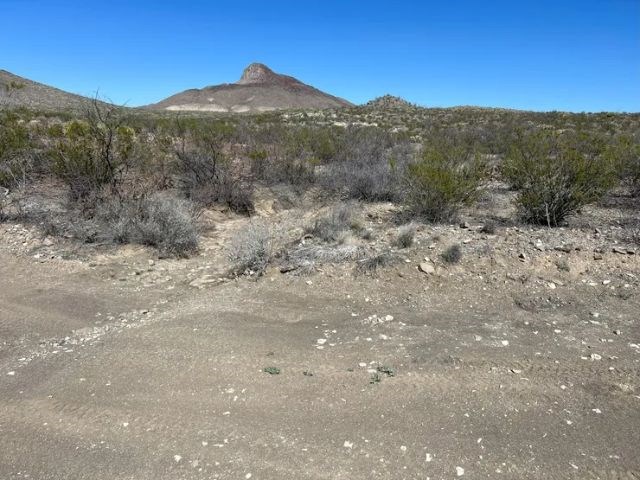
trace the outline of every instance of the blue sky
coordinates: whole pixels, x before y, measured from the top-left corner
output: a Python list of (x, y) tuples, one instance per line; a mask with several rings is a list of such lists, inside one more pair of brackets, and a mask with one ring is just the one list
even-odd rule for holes
[(270, 0), (219, 1), (113, 0), (106, 1), (0, 0), (0, 68), (76, 93), (91, 94), (97, 90), (115, 102), (136, 106), (154, 102), (185, 89), (236, 81), (246, 65), (257, 60), (326, 91), (360, 104), (388, 92), (426, 106), (476, 105), (540, 110), (601, 111), (640, 111), (640, 0), (590, 0), (404, 1)]

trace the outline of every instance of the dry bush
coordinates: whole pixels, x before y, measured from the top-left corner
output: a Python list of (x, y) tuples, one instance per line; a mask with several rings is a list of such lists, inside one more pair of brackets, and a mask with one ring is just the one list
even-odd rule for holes
[(401, 195), (401, 180), (404, 169), (412, 155), (411, 148), (409, 144), (394, 137), (381, 129), (368, 127), (370, 128), (351, 128), (344, 135), (340, 147), (331, 163), (326, 166), (322, 179), (324, 186), (330, 190), (344, 193), (350, 198), (366, 201), (393, 201), (399, 199)]
[(331, 242), (338, 241), (344, 238), (344, 234), (350, 230), (354, 225), (354, 205), (351, 203), (343, 203), (333, 208), (328, 215), (323, 216), (315, 220), (314, 224), (305, 231), (326, 242)]
[(123, 199), (115, 197), (101, 203), (97, 207), (93, 222), (97, 231), (97, 238), (115, 243), (135, 243), (152, 246), (156, 248), (165, 255), (186, 256), (197, 250), (199, 237), (197, 226), (198, 211), (190, 201), (173, 197), (167, 194), (156, 193), (137, 199)]
[(399, 248), (410, 248), (413, 244), (417, 228), (415, 224), (408, 224), (399, 228), (394, 244)]
[(256, 274), (259, 276), (263, 274), (270, 263), (274, 260), (280, 249), (280, 243), (276, 234), (273, 229), (265, 223), (261, 222), (253, 222), (237, 233), (232, 240), (229, 251), (229, 257), (237, 274)]

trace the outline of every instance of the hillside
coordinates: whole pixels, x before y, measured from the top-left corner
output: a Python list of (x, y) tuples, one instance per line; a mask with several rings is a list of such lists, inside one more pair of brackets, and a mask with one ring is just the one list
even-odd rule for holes
[(89, 99), (85, 97), (67, 92), (47, 85), (24, 78), (4, 70), (0, 70), (0, 108), (8, 107), (13, 108), (25, 108), (50, 111), (77, 110), (81, 110)]
[(292, 77), (276, 73), (263, 64), (255, 63), (248, 66), (244, 71), (239, 81), (235, 83), (211, 86), (200, 89), (192, 89), (179, 93), (148, 107), (157, 110), (229, 112), (256, 112), (287, 109), (318, 109), (337, 108), (351, 106), (350, 102), (323, 92)]

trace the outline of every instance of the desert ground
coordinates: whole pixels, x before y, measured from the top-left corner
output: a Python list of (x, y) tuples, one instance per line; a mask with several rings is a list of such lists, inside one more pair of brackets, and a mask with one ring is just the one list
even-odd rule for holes
[[(494, 195), (463, 213), (461, 224), (418, 224), (413, 246), (394, 250), (394, 261), (366, 274), (354, 273), (354, 263), (326, 263), (307, 273), (270, 266), (262, 276), (229, 276), (225, 246), (234, 233), (254, 220), (218, 209), (207, 209), (202, 220), (206, 225), (198, 254), (186, 259), (162, 258), (156, 250), (140, 246), (84, 245), (63, 237), (45, 237), (37, 226), (8, 221), (0, 224), (0, 479), (373, 479), (524, 478), (631, 479), (640, 477), (640, 255), (622, 225), (636, 214), (623, 197), (610, 196), (563, 227), (552, 229), (499, 220), (494, 232), (483, 231), (478, 211), (495, 210), (498, 221), (507, 199)], [(372, 249), (396, 235), (394, 204), (377, 202), (357, 206), (361, 221), (373, 232)], [(319, 214), (316, 208), (283, 209), (270, 199), (258, 203), (256, 216), (278, 227)], [(462, 246), (462, 259), (453, 265), (439, 257), (453, 243)]]

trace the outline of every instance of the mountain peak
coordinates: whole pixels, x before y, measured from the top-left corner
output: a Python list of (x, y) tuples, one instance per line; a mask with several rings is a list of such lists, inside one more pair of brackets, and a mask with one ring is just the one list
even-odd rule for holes
[(245, 68), (240, 79), (237, 83), (240, 84), (255, 84), (272, 83), (278, 80), (280, 76), (265, 65), (261, 63), (253, 63)]

